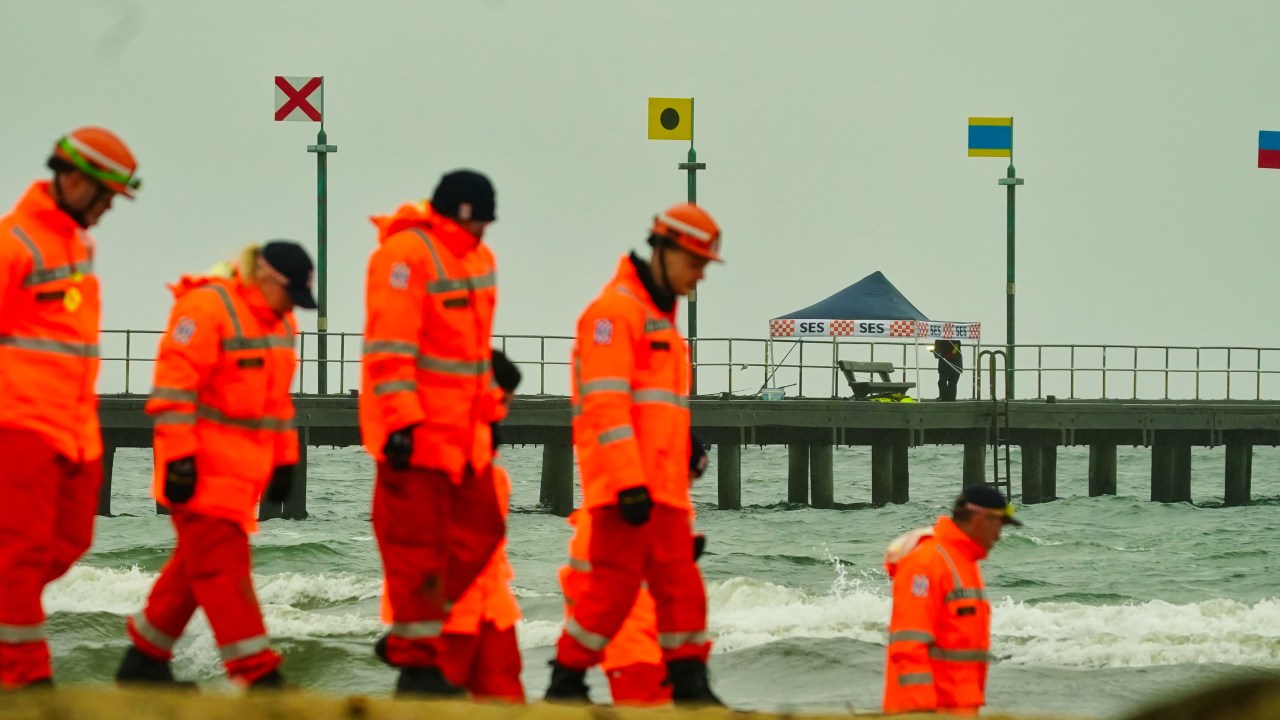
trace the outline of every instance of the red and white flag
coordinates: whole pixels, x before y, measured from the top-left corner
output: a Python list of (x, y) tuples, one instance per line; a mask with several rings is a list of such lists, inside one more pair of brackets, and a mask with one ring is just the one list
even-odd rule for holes
[(279, 121), (321, 122), (323, 109), (323, 77), (287, 76), (274, 76), (275, 92), (275, 109), (274, 120)]

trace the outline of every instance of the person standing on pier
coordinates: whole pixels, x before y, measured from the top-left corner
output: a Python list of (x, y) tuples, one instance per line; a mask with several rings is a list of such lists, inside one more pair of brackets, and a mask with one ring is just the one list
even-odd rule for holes
[(396, 695), (445, 696), (464, 693), (441, 672), (448, 646), (443, 635), (450, 609), (485, 568), (505, 535), (505, 521), (496, 495), (492, 464), (494, 455), (492, 424), (506, 416), (505, 394), (494, 382), (490, 345), (496, 297), (495, 258), (482, 239), (495, 218), (495, 193), (489, 178), (469, 169), (443, 175), (429, 202), (402, 205), (393, 214), (375, 217), (379, 246), (370, 257), (366, 282), (366, 322), (359, 410), (363, 444), (376, 461), (372, 522), (383, 563), (392, 620), (389, 632), (374, 648), (381, 659), (399, 670)]
[(957, 385), (963, 370), (963, 358), (960, 348), (960, 342), (955, 340), (936, 340), (931, 352), (938, 360), (938, 373), (939, 401), (954, 401), (957, 397)]
[(177, 537), (175, 551), (154, 584), (143, 609), (126, 619), (131, 643), (115, 675), (121, 684), (174, 684), (170, 663), (175, 645), (198, 606), (205, 611), (228, 676), (237, 684), (254, 688), (281, 688), (280, 655), (272, 650), (252, 583), (249, 534), (255, 531), (258, 505), (264, 492), (271, 502), (282, 503), (288, 496), (299, 455), (291, 388), (296, 365), (294, 307), (316, 308), (311, 286), (314, 265), (301, 245), (281, 240), (247, 248), (238, 263), (206, 276), (188, 276), (172, 287), (176, 301), (158, 351), (153, 388), (145, 411), (154, 418), (155, 498), (170, 510)]
[(693, 293), (709, 262), (720, 260), (720, 229), (710, 215), (694, 204), (678, 204), (654, 217), (648, 243), (653, 248), (648, 261), (633, 253), (621, 259), (615, 275), (579, 318), (573, 356), (573, 434), (581, 475), (585, 511), (592, 531), (586, 558), (592, 569), (559, 639), (546, 699), (587, 702), (586, 670), (600, 661), (605, 648), (620, 630), (644, 582), (655, 600), (659, 643), (674, 703), (721, 704), (709, 687), (706, 665), (710, 648), (706, 631), (706, 597), (702, 577), (695, 562), (688, 462), (691, 448), (688, 394), (691, 369), (685, 343), (676, 326), (676, 298)]
[(887, 571), (892, 579), (893, 603), (889, 630), (884, 711), (889, 714), (937, 711), (957, 715), (976, 715), (985, 702), (985, 688), (989, 656), (991, 611), (978, 564), (998, 542), (1005, 524), (1022, 525), (1013, 515), (1013, 508), (997, 489), (984, 485), (968, 486), (956, 499), (950, 517), (940, 516), (933, 528), (922, 528), (897, 538), (884, 557)]
[(94, 243), (85, 231), (99, 223), (118, 195), (132, 199), (140, 186), (134, 155), (115, 134), (99, 127), (80, 127), (57, 140), (47, 163), (53, 179), (34, 182), (0, 223), (0, 450), (6, 467), (0, 475), (0, 494), (13, 511), (0, 514), (0, 683), (0, 691), (53, 683), (41, 596), (45, 585), (63, 575), (90, 546), (102, 472), (102, 444), (97, 407), (96, 381), (99, 365), (100, 300), (98, 279), (93, 273)]

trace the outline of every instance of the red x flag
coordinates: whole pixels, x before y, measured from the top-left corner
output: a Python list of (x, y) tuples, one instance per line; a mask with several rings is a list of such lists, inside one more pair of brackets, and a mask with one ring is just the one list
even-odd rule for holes
[(275, 92), (275, 109), (274, 120), (279, 121), (303, 121), (318, 122), (322, 121), (323, 99), (323, 77), (274, 76)]

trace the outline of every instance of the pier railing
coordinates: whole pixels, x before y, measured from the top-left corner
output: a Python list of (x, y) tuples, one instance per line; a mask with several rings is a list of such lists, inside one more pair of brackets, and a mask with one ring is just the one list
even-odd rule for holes
[[(1280, 400), (1280, 348), (1163, 346), (1081, 344), (1016, 345), (1014, 371), (1017, 398), (1174, 400), (1191, 399)], [(927, 344), (820, 338), (772, 340), (761, 338), (699, 338), (696, 342), (698, 389), (702, 396), (754, 397), (766, 388), (781, 388), (788, 397), (844, 397), (851, 394), (836, 364), (841, 360), (893, 362), (896, 380), (917, 383), (911, 397), (926, 399), (937, 398), (937, 370)], [(160, 330), (105, 330), (102, 339), (100, 392), (145, 394), (149, 391)], [(569, 395), (569, 368), (573, 338), (567, 336), (499, 335), (493, 339), (524, 370), (523, 394)], [(362, 335), (357, 333), (328, 332), (327, 384), (330, 394), (345, 394), (359, 388)], [(300, 363), (294, 386), (295, 392), (315, 394), (321, 369), (317, 354), (320, 334), (304, 331), (298, 341)], [(965, 345), (960, 397), (981, 398), (988, 390), (987, 378), (975, 378), (977, 346)], [(997, 393), (1004, 393), (1004, 378), (997, 378)]]

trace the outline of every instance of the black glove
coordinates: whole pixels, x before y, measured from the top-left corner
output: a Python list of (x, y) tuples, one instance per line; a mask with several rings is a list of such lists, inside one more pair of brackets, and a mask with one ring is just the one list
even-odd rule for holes
[(167, 462), (163, 493), (165, 498), (171, 502), (180, 504), (189, 501), (194, 495), (196, 477), (195, 456), (189, 456)]
[(706, 545), (706, 535), (699, 533), (693, 536), (693, 556), (695, 563), (703, 555)]
[(295, 464), (277, 466), (274, 470), (266, 492), (266, 498), (268, 502), (275, 504), (283, 503), (289, 496), (292, 489)]
[(653, 505), (648, 489), (643, 486), (637, 486), (620, 491), (617, 495), (618, 506), (624, 521), (633, 526), (641, 526), (649, 521)]
[(522, 375), (517, 366), (500, 350), (494, 349), (491, 355), (492, 371), (496, 382), (501, 389), (508, 393), (514, 393), (521, 381)]
[(691, 428), (690, 433), (690, 440), (689, 471), (694, 478), (701, 478), (704, 474), (709, 461), (706, 446), (700, 437)]
[(395, 471), (404, 471), (410, 469), (410, 460), (413, 453), (413, 431), (416, 425), (410, 425), (393, 432), (388, 436), (383, 448), (383, 453), (387, 461)]

